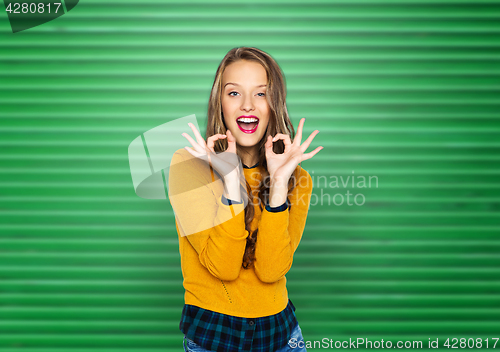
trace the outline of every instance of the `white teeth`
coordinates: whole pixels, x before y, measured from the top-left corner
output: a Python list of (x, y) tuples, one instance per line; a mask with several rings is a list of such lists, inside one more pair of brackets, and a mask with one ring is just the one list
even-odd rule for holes
[(259, 120), (255, 118), (238, 118), (237, 121), (245, 122), (246, 123), (256, 122)]

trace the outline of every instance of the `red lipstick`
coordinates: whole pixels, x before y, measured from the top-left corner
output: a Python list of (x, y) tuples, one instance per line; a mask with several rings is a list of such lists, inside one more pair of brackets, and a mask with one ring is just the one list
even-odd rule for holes
[(238, 126), (242, 132), (252, 134), (250, 133), (254, 133), (257, 129), (259, 123), (259, 119), (256, 116), (252, 115), (242, 115), (237, 118), (237, 122)]

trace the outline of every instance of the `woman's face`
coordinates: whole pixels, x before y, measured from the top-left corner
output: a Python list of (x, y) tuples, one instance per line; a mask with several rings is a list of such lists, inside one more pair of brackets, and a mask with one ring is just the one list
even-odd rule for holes
[(269, 121), (269, 106), (266, 99), (267, 81), (267, 75), (266, 71), (262, 65), (256, 62), (244, 60), (240, 60), (227, 66), (224, 71), (222, 77), (222, 110), (225, 123), (234, 136), (238, 145), (246, 147), (255, 146), (263, 137)]

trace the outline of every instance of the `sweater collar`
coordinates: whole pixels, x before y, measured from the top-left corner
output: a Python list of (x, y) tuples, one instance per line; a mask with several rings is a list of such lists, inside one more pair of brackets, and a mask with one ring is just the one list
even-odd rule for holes
[(259, 162), (256, 163), (256, 164), (250, 167), (249, 167), (244, 164), (243, 163), (243, 168), (249, 169), (257, 167), (259, 164)]

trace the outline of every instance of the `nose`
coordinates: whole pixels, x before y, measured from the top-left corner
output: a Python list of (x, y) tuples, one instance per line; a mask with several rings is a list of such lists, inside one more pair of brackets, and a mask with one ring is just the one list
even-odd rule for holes
[(253, 102), (252, 97), (251, 95), (248, 95), (243, 99), (241, 109), (245, 111), (249, 111), (254, 110), (254, 106)]

